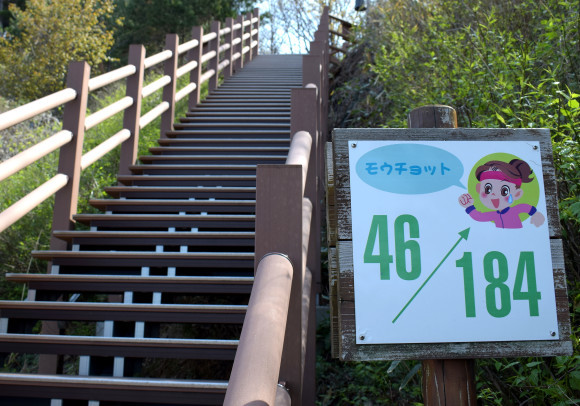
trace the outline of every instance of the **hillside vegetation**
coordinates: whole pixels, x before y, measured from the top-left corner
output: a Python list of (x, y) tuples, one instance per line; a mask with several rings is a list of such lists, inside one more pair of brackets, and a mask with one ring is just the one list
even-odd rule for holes
[[(558, 183), (561, 223), (564, 240), (574, 348), (574, 356), (569, 357), (479, 360), (476, 367), (478, 398), (482, 405), (559, 405), (580, 404), (580, 357), (578, 353), (580, 282), (580, 147), (578, 138), (580, 107), (580, 5), (578, 0), (436, 0), (426, 1), (404, 0), (379, 0), (370, 5), (366, 21), (356, 34), (356, 43), (332, 78), (331, 95), (332, 127), (407, 127), (407, 114), (411, 109), (428, 104), (447, 104), (457, 109), (460, 127), (550, 128)], [(320, 355), (321, 378), (319, 404), (414, 404), (421, 401), (417, 388), (420, 382), (418, 368), (412, 363), (333, 364), (326, 355)], [(355, 385), (343, 385), (354, 380)]]

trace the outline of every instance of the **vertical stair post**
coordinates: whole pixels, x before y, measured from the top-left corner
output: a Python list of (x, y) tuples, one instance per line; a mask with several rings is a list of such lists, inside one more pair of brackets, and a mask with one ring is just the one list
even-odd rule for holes
[[(251, 49), (251, 53), (252, 59), (258, 55), (259, 47), (259, 29), (260, 25), (259, 14), (259, 8), (254, 8), (253, 13), (253, 18), (257, 18), (258, 19), (256, 23), (255, 24), (255, 28), (257, 31), (255, 35), (256, 47)], [(253, 41), (253, 37), (252, 36), (250, 39), (250, 45)], [(254, 25), (253, 23), (252, 26)]]
[[(426, 360), (422, 362), (423, 373), (422, 390), (425, 405), (470, 406), (476, 406), (476, 400), (474, 361), (467, 359), (455, 359), (453, 360)], [(452, 107), (437, 105), (419, 107), (409, 112), (408, 123), (409, 128), (457, 128), (457, 116), (455, 111)]]
[(127, 84), (126, 95), (133, 99), (133, 105), (128, 108), (124, 113), (123, 126), (131, 132), (130, 138), (123, 143), (121, 147), (119, 167), (119, 175), (127, 175), (131, 173), (129, 167), (135, 163), (138, 151), (139, 135), (140, 130), (139, 123), (141, 112), (142, 91), (143, 87), (144, 70), (145, 48), (141, 45), (131, 45), (129, 51), (129, 56), (128, 63), (136, 67), (136, 72), (127, 79)]
[(268, 253), (281, 253), (287, 255), (293, 266), (293, 276), (288, 314), (280, 372), (280, 380), (285, 382), (291, 393), (293, 405), (300, 405), (302, 396), (302, 293), (303, 285), (302, 232), (302, 167), (298, 165), (258, 165), (256, 181), (256, 218), (255, 241), (255, 272), (262, 258)]
[[(74, 89), (77, 93), (77, 98), (65, 105), (63, 119), (63, 129), (73, 132), (73, 140), (60, 149), (58, 172), (68, 176), (68, 182), (66, 186), (55, 194), (55, 198), (52, 230), (71, 230), (75, 221), (71, 218), (76, 213), (77, 209), (81, 169), (81, 163), (85, 130), (85, 122), (88, 94), (88, 83), (90, 76), (90, 66), (85, 62), (72, 62), (69, 66), (67, 81), (67, 87)], [(65, 250), (67, 245), (64, 241), (51, 236), (51, 250)]]
[(242, 49), (248, 47), (246, 59), (244, 60), (244, 64), (246, 64), (252, 60), (251, 45), (251, 39), (252, 41), (251, 34), (252, 26), (251, 22), (252, 18), (252, 13), (248, 12), (245, 17), (245, 20), (247, 20), (251, 23), (247, 25), (243, 31), (244, 31), (244, 35), (246, 34), (250, 34), (250, 35), (245, 42), (243, 41)]
[(220, 41), (220, 27), (221, 23), (218, 21), (212, 21), (211, 26), (211, 32), (216, 33), (216, 38), (212, 39), (209, 44), (210, 50), (216, 53), (215, 57), (210, 60), (209, 64), (209, 68), (215, 71), (214, 75), (210, 78), (209, 85), (209, 91), (215, 90), (217, 88), (218, 82), (219, 73), (218, 69), (219, 63), (219, 59), (220, 51), (219, 53)]
[(234, 39), (240, 39), (240, 42), (238, 42), (234, 49), (234, 54), (239, 54), (239, 58), (236, 61), (234, 67), (234, 71), (237, 72), (243, 68), (243, 39), (244, 29), (243, 25), (244, 21), (244, 15), (240, 14), (235, 21), (235, 25), (240, 24), (240, 28), (235, 31), (238, 31), (239, 35), (234, 37)]
[(190, 82), (196, 84), (195, 90), (190, 94), (189, 101), (189, 110), (193, 110), (201, 100), (201, 77), (202, 67), (201, 60), (203, 53), (203, 27), (197, 26), (192, 28), (192, 39), (198, 41), (198, 45), (190, 50), (189, 49), (187, 57), (189, 61), (196, 61), (198, 66), (190, 72)]
[(234, 36), (233, 28), (234, 22), (233, 18), (229, 17), (226, 20), (225, 27), (231, 29), (229, 33), (225, 35), (225, 44), (229, 44), (230, 46), (225, 52), (224, 60), (228, 60), (229, 64), (224, 68), (224, 77), (229, 78), (233, 73), (233, 65), (232, 60), (233, 50), (233, 46), (232, 44)]
[(172, 52), (172, 57), (165, 62), (164, 69), (164, 75), (171, 77), (171, 82), (163, 88), (163, 101), (169, 104), (168, 110), (163, 113), (161, 119), (161, 138), (167, 138), (166, 133), (173, 130), (175, 110), (176, 78), (177, 79), (178, 47), (179, 38), (177, 34), (168, 34), (166, 37), (166, 44), (165, 49)]
[(312, 205), (312, 210), (306, 267), (312, 274), (309, 292), (304, 292), (305, 296), (309, 297), (308, 322), (305, 340), (302, 344), (305, 353), (302, 354), (304, 360), (303, 371), (303, 390), (302, 403), (306, 405), (315, 403), (315, 361), (316, 295), (317, 287), (320, 282), (320, 207), (317, 188), (317, 150), (318, 142), (317, 105), (318, 89), (314, 87), (292, 88), (291, 97), (291, 135), (295, 134), (299, 131), (307, 131), (312, 136), (312, 146), (310, 152), (308, 171), (304, 194), (304, 198), (309, 199)]

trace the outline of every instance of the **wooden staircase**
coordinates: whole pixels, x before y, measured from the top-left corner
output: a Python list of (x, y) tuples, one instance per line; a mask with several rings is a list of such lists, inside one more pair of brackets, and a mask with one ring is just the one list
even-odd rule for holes
[(105, 188), (111, 199), (95, 199), (90, 202), (101, 214), (76, 214), (77, 230), (54, 231), (53, 236), (68, 243), (67, 251), (35, 251), (33, 257), (48, 260), (50, 273), (46, 275), (9, 274), (7, 280), (28, 284), (29, 293), (27, 301), (0, 301), (0, 356), (37, 360), (30, 355), (39, 354), (38, 368), (32, 367), (29, 373), (0, 373), (0, 405), (192, 405), (222, 405), (253, 281), (256, 165), (285, 163), (290, 143), (290, 88), (302, 86), (302, 56), (257, 56), (240, 72), (229, 78), (159, 140), (159, 146), (150, 149), (151, 154), (139, 157), (140, 163), (131, 167), (132, 174), (119, 176), (117, 185)]

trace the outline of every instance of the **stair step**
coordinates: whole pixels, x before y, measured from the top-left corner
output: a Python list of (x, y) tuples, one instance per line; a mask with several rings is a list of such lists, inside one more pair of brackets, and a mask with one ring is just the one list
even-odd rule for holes
[(133, 165), (128, 168), (135, 174), (154, 174), (161, 175), (165, 174), (170, 175), (207, 174), (235, 175), (248, 174), (256, 174), (256, 165), (191, 165), (185, 164), (179, 165), (163, 164), (165, 165), (148, 164), (143, 165)]
[(176, 130), (182, 129), (203, 130), (217, 130), (226, 131), (230, 130), (239, 131), (273, 130), (283, 130), (290, 131), (290, 122), (282, 123), (263, 123), (253, 122), (241, 123), (219, 122), (191, 122), (187, 120), (182, 120), (182, 122), (173, 124)]
[(101, 321), (107, 320), (114, 321), (137, 321), (167, 323), (215, 323), (242, 324), (247, 309), (247, 305), (183, 305), (163, 304), (159, 305), (145, 304), (96, 303), (30, 301), (0, 301), (0, 317), (12, 319), (47, 320), (57, 320), (61, 321), (70, 320)]
[(118, 356), (142, 358), (210, 359), (223, 360), (233, 360), (238, 344), (238, 340), (173, 339), (153, 338), (135, 338), (113, 337), (37, 335), (19, 334), (2, 334), (0, 338), (0, 348), (5, 352), (36, 354), (63, 354), (108, 357)]
[(240, 158), (246, 156), (257, 156), (280, 155), (286, 157), (289, 151), (289, 147), (281, 147), (277, 146), (269, 147), (230, 147), (222, 146), (216, 147), (184, 146), (162, 146), (160, 147), (152, 147), (148, 149), (152, 154), (179, 155), (212, 156), (230, 156), (231, 153), (234, 158)]
[(74, 292), (82, 291), (99, 292), (123, 292), (127, 291), (136, 292), (189, 293), (200, 293), (209, 294), (216, 293), (239, 294), (250, 294), (254, 279), (253, 277), (197, 277), (137, 276), (97, 275), (72, 275), (50, 274), (11, 274), (6, 274), (6, 280), (12, 282), (27, 283), (30, 289), (41, 290), (50, 290)]
[(159, 228), (168, 228), (172, 227), (181, 228), (192, 228), (201, 227), (206, 228), (247, 229), (253, 229), (255, 225), (255, 215), (180, 215), (158, 214), (153, 215), (143, 214), (78, 214), (73, 217), (78, 222), (95, 226), (126, 228), (146, 228), (150, 227)]
[(140, 156), (139, 160), (144, 163), (151, 162), (168, 164), (177, 163), (191, 164), (195, 163), (208, 164), (228, 164), (233, 165), (238, 163), (243, 164), (251, 164), (255, 165), (262, 164), (284, 164), (287, 156), (281, 155), (248, 155), (244, 156), (224, 155), (204, 155), (200, 156), (183, 154), (185, 155), (154, 155)]
[(286, 140), (290, 140), (290, 130), (201, 130), (184, 129), (171, 131), (166, 133), (167, 137), (172, 138), (208, 138), (211, 136), (218, 138), (220, 137), (225, 138), (233, 138), (237, 137), (242, 138), (250, 138), (254, 139), (261, 138), (281, 138)]
[(242, 125), (250, 123), (264, 123), (265, 125), (271, 123), (277, 123), (289, 125), (290, 123), (290, 116), (280, 117), (278, 115), (267, 117), (269, 116), (226, 116), (207, 116), (205, 117), (201, 115), (189, 116), (178, 119), (182, 123), (207, 123), (205, 122), (213, 123), (217, 121), (222, 124), (227, 123), (233, 123), (238, 125)]
[(204, 146), (211, 145), (217, 148), (223, 148), (223, 146), (234, 147), (246, 147), (250, 146), (255, 147), (270, 147), (281, 146), (288, 147), (290, 144), (290, 140), (281, 138), (202, 138), (165, 138), (157, 140), (159, 145), (168, 146), (190, 146), (195, 145)]
[(52, 261), (53, 265), (74, 266), (90, 266), (101, 267), (105, 266), (116, 267), (141, 267), (145, 266), (174, 267), (217, 267), (254, 268), (254, 253), (198, 252), (190, 252), (186, 253), (176, 252), (123, 251), (46, 251), (32, 251), (31, 255), (35, 258)]
[(1, 373), (0, 378), (0, 396), (12, 396), (49, 399), (54, 398), (105, 401), (128, 401), (140, 404), (145, 403), (179, 404), (190, 405), (222, 405), (227, 387), (227, 381), (181, 380), (138, 378), (123, 378), (62, 376), (31, 374), (15, 374)]
[[(255, 200), (194, 200), (172, 199), (93, 199), (88, 202), (93, 206), (103, 211), (114, 211), (118, 214), (120, 211), (143, 212), (158, 212), (177, 213), (182, 212), (191, 213), (198, 212), (213, 213), (217, 212), (222, 213), (255, 213)], [(146, 176), (147, 177), (155, 178), (158, 176)], [(121, 177), (124, 179), (130, 177)], [(159, 176), (163, 178), (166, 176)]]
[(165, 198), (169, 199), (184, 198), (207, 199), (211, 198), (220, 199), (232, 199), (236, 200), (247, 199), (255, 199), (256, 193), (255, 187), (166, 187), (150, 186), (152, 187), (142, 186), (135, 187), (127, 186), (115, 186), (104, 189), (111, 197), (118, 198), (126, 197), (135, 198), (150, 199)]
[(227, 113), (227, 117), (223, 112), (212, 111), (208, 110), (192, 110), (186, 113), (186, 115), (183, 119), (199, 117), (205, 119), (214, 119), (218, 118), (233, 119), (240, 119), (242, 120), (246, 118), (252, 120), (259, 120), (263, 118), (274, 119), (278, 119), (285, 121), (290, 119), (290, 114), (289, 110), (282, 112), (264, 112), (260, 110), (244, 112), (232, 111)]
[(168, 246), (221, 246), (228, 247), (232, 246), (245, 247), (254, 247), (255, 232), (252, 232), (182, 232), (169, 232), (109, 231), (54, 231), (52, 235), (62, 240), (70, 241), (74, 244), (83, 244), (95, 246), (155, 246), (159, 245)]
[(153, 186), (214, 186), (237, 187), (255, 187), (256, 181), (256, 177), (252, 175), (228, 176), (205, 176), (201, 175), (197, 176), (179, 175), (121, 175), (117, 177), (119, 182), (125, 185), (131, 185), (138, 186), (142, 185)]

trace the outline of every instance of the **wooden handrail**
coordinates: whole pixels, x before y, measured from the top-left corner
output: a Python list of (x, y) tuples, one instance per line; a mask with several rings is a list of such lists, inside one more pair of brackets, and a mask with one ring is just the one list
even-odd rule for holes
[[(174, 104), (188, 96), (190, 108), (198, 102), (201, 84), (211, 79), (215, 84), (221, 70), (226, 77), (232, 74), (234, 63), (239, 64), (247, 53), (257, 46), (257, 40), (233, 53), (234, 48), (257, 35), (257, 9), (252, 17), (240, 16), (236, 24), (230, 19), (226, 26), (204, 35), (200, 27), (194, 28), (192, 39), (174, 47), (145, 58), (143, 47), (135, 49), (135, 56), (129, 64), (110, 72), (88, 79), (83, 88), (85, 102), (88, 93), (124, 79), (132, 86), (128, 95), (85, 118), (86, 111), (77, 110), (78, 120), (67, 113), (72, 126), (83, 133), (79, 136), (75, 131), (63, 130), (0, 164), (0, 181), (6, 179), (52, 152), (61, 150), (61, 162), (69, 161), (82, 170), (86, 168), (116, 147), (122, 145), (123, 154), (119, 173), (127, 173), (129, 167), (135, 160), (139, 131), (158, 117), (163, 115), (162, 124), (165, 131), (173, 128)], [(6, 129), (54, 108), (74, 102), (79, 96), (77, 90), (70, 87), (4, 113), (0, 114), (0, 130)], [(63, 182), (65, 174), (58, 175), (27, 196), (25, 208), (29, 211), (31, 202), (37, 205), (57, 191), (66, 186), (67, 194), (74, 197), (79, 193), (69, 188), (78, 188), (78, 178), (80, 172), (65, 164), (73, 176), (68, 175), (67, 182)], [(123, 129), (105, 140), (96, 147), (81, 157), (84, 132), (107, 120), (120, 112), (124, 112)], [(151, 68), (161, 63), (165, 63), (166, 74), (143, 88), (143, 70)], [(164, 88), (164, 100), (145, 114), (141, 114), (141, 99), (148, 97)], [(216, 43), (221, 36), (225, 36), (225, 43), (202, 56), (202, 44), (212, 41)], [(9, 208), (0, 214), (4, 225), (15, 222), (13, 209)], [(175, 89), (176, 79), (190, 73), (190, 82), (179, 90)], [(188, 62), (182, 66), (177, 67), (177, 56), (188, 52)], [(59, 210), (59, 216), (66, 212), (75, 213), (76, 199), (69, 210)], [(71, 143), (75, 144), (66, 154), (62, 155), (62, 148)], [(202, 65), (210, 60), (212, 65), (202, 72)], [(61, 219), (57, 224), (67, 224), (68, 220)], [(176, 65), (167, 71), (168, 67), (174, 60)], [(18, 211), (22, 211), (23, 203), (19, 201)], [(196, 28), (202, 35), (195, 36)], [(254, 56), (250, 52), (249, 59)], [(220, 23), (214, 23), (218, 28)]]
[(58, 174), (50, 179), (2, 212), (0, 214), (0, 232), (2, 232), (47, 199), (68, 184), (69, 177), (63, 174)]
[(73, 134), (69, 131), (63, 130), (53, 135), (49, 138), (20, 153), (4, 162), (0, 163), (0, 181), (5, 179), (24, 168), (52, 152), (58, 149), (72, 140)]
[(74, 89), (67, 88), (14, 109), (4, 113), (0, 114), (0, 131), (20, 123), (35, 116), (43, 113), (75, 99), (77, 95)]
[[(281, 360), (290, 296), (290, 289), (294, 272), (292, 264), (287, 256), (277, 253), (271, 253), (261, 259), (258, 265), (247, 311), (225, 399), (224, 405), (232, 406), (254, 404), (275, 405), (276, 391)], [(268, 334), (255, 334), (266, 330)]]

